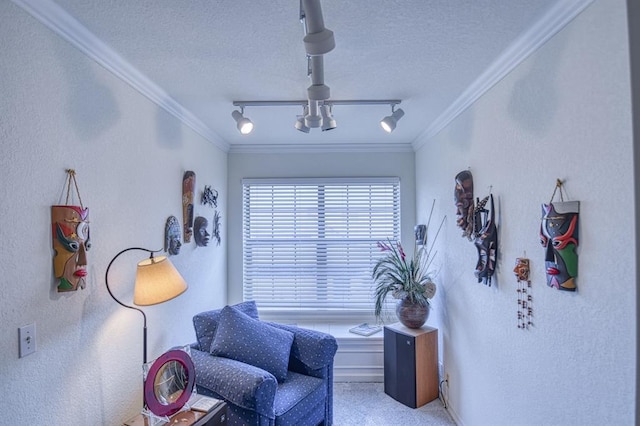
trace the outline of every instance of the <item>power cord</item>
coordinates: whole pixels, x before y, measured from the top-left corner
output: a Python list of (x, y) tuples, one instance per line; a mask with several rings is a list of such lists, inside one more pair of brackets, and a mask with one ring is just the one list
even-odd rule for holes
[[(448, 391), (448, 379), (444, 379), (440, 381), (439, 386), (439, 399), (440, 399), (442, 403), (444, 408), (447, 409)], [(446, 396), (445, 393), (444, 386), (442, 385), (446, 384)]]

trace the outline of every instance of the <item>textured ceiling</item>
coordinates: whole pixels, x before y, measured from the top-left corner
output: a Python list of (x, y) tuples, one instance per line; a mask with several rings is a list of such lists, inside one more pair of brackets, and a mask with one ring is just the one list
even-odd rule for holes
[(299, 0), (95, 0), (56, 0), (58, 4), (96, 36), (201, 121), (231, 149), (264, 144), (316, 144), (328, 146), (335, 144), (414, 144), (484, 71), (502, 56), (513, 42), (529, 30), (563, 0), (321, 0), (325, 26), (335, 32), (336, 48), (324, 57), (325, 82), (331, 89), (331, 100), (373, 99), (401, 99), (405, 115), (392, 135), (384, 133), (379, 126), (380, 119), (391, 112), (388, 106), (335, 106), (333, 110), (338, 128), (327, 133), (313, 128), (308, 135), (293, 129), (296, 115), (302, 112), (300, 107), (247, 107), (244, 112), (256, 125), (254, 133), (244, 136), (239, 134), (231, 117), (233, 100), (297, 100), (306, 98), (306, 89), (310, 84), (303, 41), (304, 27), (299, 21)]

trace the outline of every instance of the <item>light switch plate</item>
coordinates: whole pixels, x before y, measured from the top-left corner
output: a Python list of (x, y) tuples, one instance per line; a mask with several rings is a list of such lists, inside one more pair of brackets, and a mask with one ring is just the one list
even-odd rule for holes
[(20, 358), (24, 357), (35, 352), (36, 350), (36, 327), (34, 323), (19, 327), (19, 354)]

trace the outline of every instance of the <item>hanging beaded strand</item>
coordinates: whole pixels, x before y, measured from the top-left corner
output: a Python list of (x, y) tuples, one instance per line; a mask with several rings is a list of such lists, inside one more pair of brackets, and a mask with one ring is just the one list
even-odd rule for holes
[(533, 313), (532, 310), (532, 305), (531, 282), (529, 278), (530, 262), (528, 258), (516, 258), (516, 264), (513, 270), (516, 276), (518, 284), (517, 291), (517, 297), (518, 309), (517, 313), (518, 327), (520, 329), (529, 329), (529, 327), (533, 325), (532, 320)]

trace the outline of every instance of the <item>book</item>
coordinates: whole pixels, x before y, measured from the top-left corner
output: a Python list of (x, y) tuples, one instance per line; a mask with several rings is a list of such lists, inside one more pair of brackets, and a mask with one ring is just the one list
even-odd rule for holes
[(223, 401), (222, 400), (211, 397), (196, 394), (189, 402), (190, 408), (192, 410), (204, 412), (209, 412), (219, 404)]
[(370, 325), (367, 323), (362, 323), (348, 330), (352, 333), (361, 335), (365, 336), (369, 336), (378, 332), (383, 328), (380, 326), (374, 326)]

